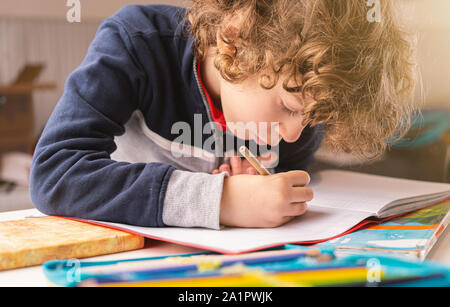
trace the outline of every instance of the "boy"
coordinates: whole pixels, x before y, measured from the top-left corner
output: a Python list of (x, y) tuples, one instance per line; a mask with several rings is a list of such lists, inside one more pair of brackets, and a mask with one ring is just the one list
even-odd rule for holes
[[(189, 10), (168, 6), (127, 6), (102, 23), (84, 61), (68, 78), (63, 95), (50, 118), (35, 151), (31, 172), (30, 192), (35, 206), (44, 213), (154, 227), (165, 226), (220, 228), (220, 224), (241, 227), (276, 227), (305, 212), (307, 202), (313, 198), (313, 191), (306, 186), (310, 179), (305, 170), (325, 135), (326, 141), (335, 148), (361, 155), (369, 153), (378, 156), (384, 151), (386, 138), (402, 128), (403, 120), (412, 109), (406, 98), (413, 88), (413, 70), (410, 47), (396, 23), (390, 1), (381, 1), (381, 22), (368, 22), (366, 1), (295, 0), (196, 0)], [(233, 143), (239, 140), (277, 148), (261, 156), (277, 160), (270, 176), (257, 176), (238, 156), (230, 159), (231, 168), (225, 165), (223, 142), (232, 135)], [(186, 136), (179, 143), (179, 132), (199, 125), (204, 128)], [(239, 124), (257, 123), (242, 133)]]

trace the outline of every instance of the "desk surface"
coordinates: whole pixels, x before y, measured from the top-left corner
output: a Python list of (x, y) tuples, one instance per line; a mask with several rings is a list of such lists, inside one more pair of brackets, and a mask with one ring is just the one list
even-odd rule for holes
[[(97, 261), (140, 258), (183, 253), (199, 252), (203, 250), (155, 240), (148, 240), (145, 248), (138, 250), (88, 258), (82, 260)], [(28, 286), (39, 287), (48, 285), (41, 266), (35, 266), (26, 268), (4, 271), (0, 271), (0, 287), (17, 286), (21, 287)], [(427, 259), (439, 262), (450, 266), (450, 232), (448, 227), (439, 240), (428, 255)], [(38, 214), (36, 209), (13, 211), (0, 213), (0, 221), (19, 219)]]

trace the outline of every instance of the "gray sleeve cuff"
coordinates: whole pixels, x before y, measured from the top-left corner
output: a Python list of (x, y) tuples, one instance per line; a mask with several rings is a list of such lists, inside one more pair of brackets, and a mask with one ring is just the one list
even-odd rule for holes
[(214, 175), (210, 174), (176, 170), (171, 175), (165, 197), (162, 217), (164, 224), (168, 226), (187, 227), (201, 227), (219, 230), (220, 228), (219, 221), (220, 207), (224, 177), (229, 175), (225, 172)]

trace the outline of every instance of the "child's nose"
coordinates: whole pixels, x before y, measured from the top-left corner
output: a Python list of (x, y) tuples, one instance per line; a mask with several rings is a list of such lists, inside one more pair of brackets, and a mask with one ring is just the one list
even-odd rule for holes
[(301, 134), (304, 128), (304, 126), (300, 125), (296, 124), (298, 125), (292, 125), (289, 127), (280, 127), (280, 131), (281, 135), (285, 142), (292, 143), (296, 141), (297, 141)]

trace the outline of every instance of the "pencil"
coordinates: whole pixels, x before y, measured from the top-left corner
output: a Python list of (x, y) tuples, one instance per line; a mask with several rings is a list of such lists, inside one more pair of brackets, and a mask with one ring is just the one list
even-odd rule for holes
[(246, 265), (250, 265), (274, 262), (280, 262), (292, 260), (303, 257), (318, 257), (321, 255), (320, 250), (316, 249), (307, 250), (289, 249), (282, 249), (284, 250), (263, 251), (239, 255), (195, 255), (191, 257), (170, 257), (163, 259), (120, 262), (115, 264), (88, 268), (83, 268), (83, 273), (94, 274), (118, 274), (122, 273), (145, 274), (156, 274), (178, 272), (182, 272), (190, 270), (197, 270), (202, 265), (210, 263), (213, 264), (219, 264), (219, 267), (231, 265), (238, 263), (242, 263)]
[(261, 164), (257, 158), (253, 156), (251, 152), (247, 149), (247, 147), (243, 145), (244, 146), (241, 146), (239, 150), (240, 152), (251, 165), (257, 170), (259, 174), (264, 176), (266, 175), (270, 175), (270, 172)]

